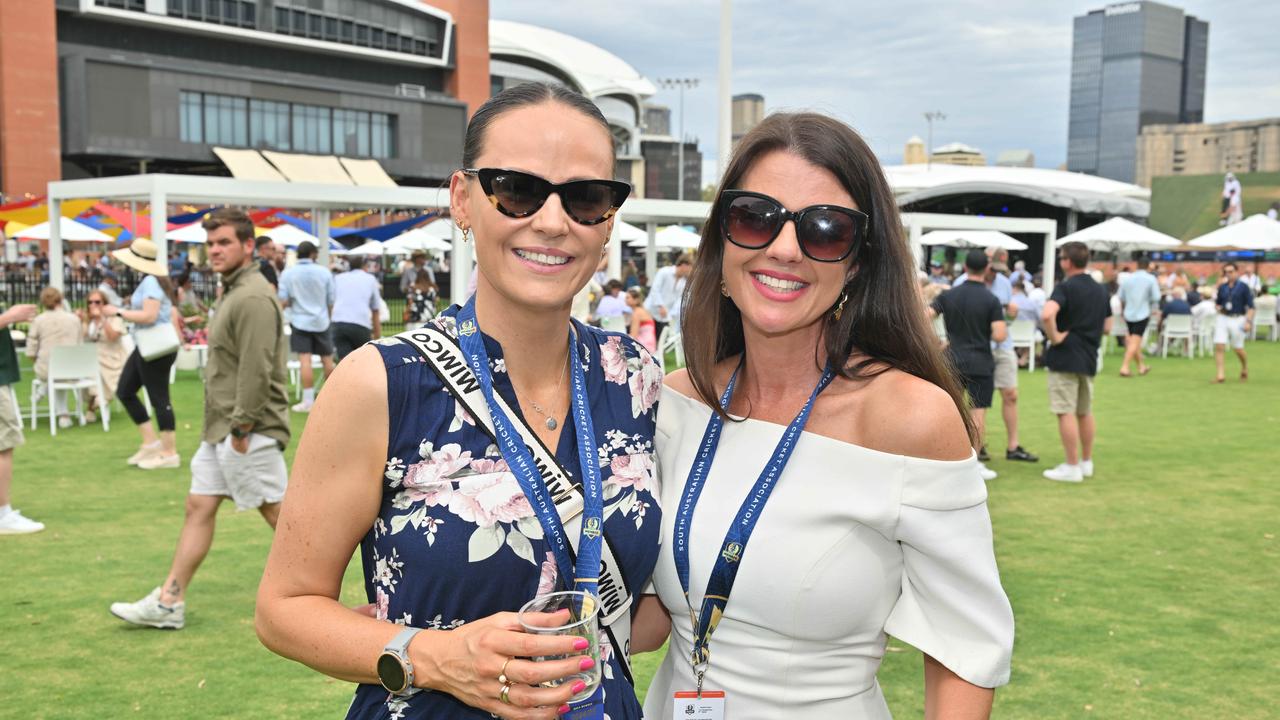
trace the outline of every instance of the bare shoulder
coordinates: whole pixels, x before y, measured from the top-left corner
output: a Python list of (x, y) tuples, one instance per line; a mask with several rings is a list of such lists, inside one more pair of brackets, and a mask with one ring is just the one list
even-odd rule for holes
[(972, 450), (961, 413), (950, 395), (940, 387), (926, 380), (896, 369), (889, 369), (867, 381), (845, 381), (851, 389), (844, 394), (849, 410), (856, 419), (852, 432), (857, 435), (856, 443), (882, 452), (935, 460), (964, 460), (970, 457)]
[(369, 410), (379, 406), (385, 409), (387, 386), (386, 369), (381, 355), (373, 345), (365, 345), (343, 358), (325, 384), (325, 392), (317, 397), (317, 405), (322, 397), (330, 401), (325, 405), (343, 408), (362, 408)]
[(664, 385), (669, 388), (687, 397), (696, 397), (696, 392), (693, 386), (692, 380), (686, 368), (680, 368), (666, 375), (664, 379)]

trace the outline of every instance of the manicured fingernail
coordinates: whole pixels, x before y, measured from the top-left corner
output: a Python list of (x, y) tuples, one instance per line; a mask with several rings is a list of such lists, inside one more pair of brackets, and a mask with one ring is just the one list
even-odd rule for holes
[(576, 695), (586, 689), (587, 686), (585, 682), (579, 680), (573, 685), (571, 689), (572, 693)]
[(576, 650), (585, 650), (589, 648), (590, 644), (588, 640), (579, 638), (575, 641), (574, 648)]
[(568, 713), (571, 709), (568, 704), (564, 704), (557, 709), (557, 714), (562, 715)]
[(590, 669), (594, 667), (596, 663), (593, 658), (588, 657), (582, 659), (580, 663), (580, 669), (585, 671)]

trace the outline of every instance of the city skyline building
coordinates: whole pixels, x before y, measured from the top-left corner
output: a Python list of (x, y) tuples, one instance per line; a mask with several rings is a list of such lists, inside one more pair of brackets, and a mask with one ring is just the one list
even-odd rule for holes
[(1035, 167), (1035, 154), (1029, 149), (1011, 149), (1002, 151), (997, 154), (995, 165), (1001, 167)]
[(1209, 24), (1175, 7), (1147, 0), (1112, 4), (1074, 18), (1067, 159), (1068, 170), (1093, 174), (1125, 182), (1134, 182), (1137, 160), (1137, 139), (1143, 127), (1154, 124), (1195, 123), (1203, 121)]
[(954, 142), (939, 147), (932, 150), (929, 161), (930, 163), (969, 166), (983, 166), (987, 165), (985, 155), (978, 149), (959, 142)]
[(1263, 119), (1209, 124), (1204, 123), (1153, 125), (1146, 126), (1138, 138), (1136, 184), (1150, 188), (1153, 178), (1162, 176), (1265, 172), (1280, 172), (1280, 118)]
[[(696, 139), (685, 138), (683, 151), (684, 175), (682, 186), (678, 175), (681, 153), (677, 138), (671, 134), (671, 109), (663, 105), (647, 104), (642, 108), (645, 121), (645, 131), (640, 138), (640, 153), (643, 159), (644, 181), (638, 196), (656, 199), (700, 199), (703, 157)], [(679, 195), (683, 187), (683, 198)]]
[(731, 110), (731, 130), (732, 144), (735, 148), (738, 141), (763, 120), (765, 103), (763, 95), (752, 93), (733, 95)]
[(903, 164), (907, 165), (914, 164), (925, 164), (928, 160), (925, 148), (925, 141), (918, 136), (913, 136), (907, 140), (904, 147)]

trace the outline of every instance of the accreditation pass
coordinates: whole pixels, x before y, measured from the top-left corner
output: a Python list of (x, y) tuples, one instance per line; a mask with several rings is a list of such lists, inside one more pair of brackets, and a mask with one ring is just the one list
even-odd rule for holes
[(697, 692), (691, 691), (679, 691), (674, 693), (673, 700), (673, 713), (672, 717), (678, 720), (684, 719), (691, 720), (725, 720), (725, 693), (721, 691), (703, 691), (700, 698)]

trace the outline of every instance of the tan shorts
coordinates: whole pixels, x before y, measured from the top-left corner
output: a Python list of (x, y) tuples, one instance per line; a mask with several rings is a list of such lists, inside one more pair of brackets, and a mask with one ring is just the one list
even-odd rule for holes
[(1016, 352), (1012, 349), (998, 350), (992, 351), (995, 363), (994, 370), (994, 387), (998, 389), (1016, 389), (1018, 385), (1017, 372), (1018, 368)]
[(203, 441), (191, 461), (192, 482), (189, 494), (230, 497), (239, 510), (255, 509), (265, 504), (278, 503), (283, 499), (287, 482), (287, 469), (283, 454), (277, 441), (264, 435), (251, 433), (248, 453), (240, 454), (231, 447), (231, 435), (216, 445)]
[(22, 419), (18, 409), (16, 397), (12, 385), (0, 386), (0, 452), (7, 451), (24, 444), (24, 437), (22, 429)]
[(1073, 414), (1083, 416), (1091, 414), (1094, 377), (1082, 374), (1049, 371), (1048, 375), (1049, 407), (1051, 412), (1057, 415)]

